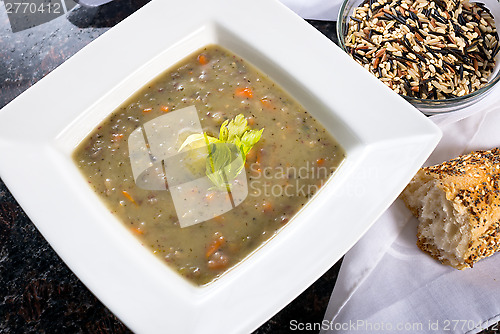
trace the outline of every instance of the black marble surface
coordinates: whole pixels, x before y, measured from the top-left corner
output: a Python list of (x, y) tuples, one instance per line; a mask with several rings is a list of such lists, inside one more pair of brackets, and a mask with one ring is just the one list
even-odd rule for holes
[[(129, 333), (129, 329), (109, 311), (79, 280), (67, 267), (40, 234), (0, 179), (0, 333)], [(75, 7), (71, 12), (38, 26), (14, 33), (10, 26), (4, 3), (0, 0), (0, 108), (5, 105), (86, 45), (145, 4), (148, 0), (118, 0), (98, 8)], [(321, 322), (340, 268), (341, 260), (309, 288), (277, 314), (256, 330), (255, 334), (289, 333), (291, 320), (306, 323), (317, 323)], [(308, 22), (335, 42), (335, 24), (331, 22), (310, 21)]]

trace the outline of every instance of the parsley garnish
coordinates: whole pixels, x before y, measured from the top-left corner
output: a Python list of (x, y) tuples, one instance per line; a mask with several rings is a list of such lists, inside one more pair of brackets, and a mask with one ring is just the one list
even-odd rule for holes
[(193, 134), (188, 137), (181, 146), (179, 151), (186, 147), (193, 149), (199, 148), (203, 146), (207, 146), (208, 154), (206, 161), (206, 173), (209, 178), (217, 189), (230, 191), (230, 183), (240, 174), (244, 167), (246, 160), (246, 155), (260, 139), (264, 129), (256, 130), (251, 130), (248, 125), (247, 121), (243, 115), (239, 114), (234, 119), (225, 121), (221, 126), (218, 138), (210, 136), (205, 133), (199, 134)]

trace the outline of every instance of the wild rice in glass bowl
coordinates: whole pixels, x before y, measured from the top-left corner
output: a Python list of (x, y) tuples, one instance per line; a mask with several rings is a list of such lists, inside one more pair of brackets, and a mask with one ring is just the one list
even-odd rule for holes
[[(479, 2), (456, 0), (345, 0), (340, 10), (337, 22), (337, 34), (340, 47), (364, 67), (426, 115), (431, 115), (453, 111), (469, 106), (486, 96), (500, 79), (500, 44), (496, 27), (500, 19), (500, 3), (496, 0), (483, 0)], [(358, 11), (364, 4), (366, 9)], [(488, 20), (488, 15), (492, 16), (494, 20)], [(439, 78), (451, 79), (446, 82)], [(490, 62), (483, 60), (489, 57)], [(439, 88), (443, 88), (444, 96)], [(493, 23), (493, 27), (487, 27)]]

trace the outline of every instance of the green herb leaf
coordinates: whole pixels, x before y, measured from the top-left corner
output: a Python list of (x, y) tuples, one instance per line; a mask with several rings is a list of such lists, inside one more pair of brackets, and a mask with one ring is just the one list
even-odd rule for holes
[(206, 133), (190, 135), (181, 146), (179, 151), (187, 147), (191, 149), (207, 146), (208, 156), (206, 159), (206, 173), (209, 178), (217, 189), (230, 191), (230, 184), (241, 172), (244, 168), (246, 160), (246, 155), (261, 138), (264, 129), (256, 130), (250, 130), (246, 119), (241, 113), (233, 119), (224, 121), (220, 129), (218, 139), (207, 135)]
[[(208, 144), (205, 143), (205, 138), (204, 134), (193, 134), (189, 136), (188, 136), (181, 146), (178, 150), (179, 152), (185, 148), (185, 147), (189, 147), (190, 149), (194, 149), (202, 147)], [(208, 143), (215, 143), (219, 141), (218, 139), (207, 135), (208, 141)]]
[(260, 129), (262, 130), (249, 130), (244, 133), (241, 138), (241, 147), (242, 145), (244, 155), (246, 156), (246, 155), (260, 139), (262, 135), (264, 129)]
[(206, 171), (207, 175), (217, 189), (230, 191), (230, 184), (239, 174), (244, 166), (239, 149), (234, 144), (218, 142), (220, 143), (209, 144), (209, 157), (206, 162)]
[[(247, 121), (245, 117), (241, 114), (239, 114), (232, 120), (227, 125), (227, 127), (229, 134), (227, 141), (231, 143), (234, 138), (241, 138), (243, 135), (248, 129)], [(225, 125), (224, 123), (223, 126)]]
[(219, 140), (222, 142), (226, 142), (228, 139), (229, 133), (229, 129), (228, 131), (227, 125), (229, 121), (230, 120), (225, 120), (221, 126), (219, 136)]

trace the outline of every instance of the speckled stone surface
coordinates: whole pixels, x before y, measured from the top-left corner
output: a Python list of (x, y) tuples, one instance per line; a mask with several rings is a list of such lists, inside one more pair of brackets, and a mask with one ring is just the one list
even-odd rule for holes
[[(108, 310), (79, 280), (67, 267), (41, 235), (0, 179), (0, 333), (130, 333), (129, 329)], [(69, 13), (37, 27), (12, 33), (4, 3), (0, 0), (0, 109), (86, 45), (145, 4), (148, 0), (118, 0), (98, 8), (76, 7)], [(305, 323), (317, 323), (321, 322), (340, 268), (340, 260), (309, 288), (277, 314), (255, 331), (256, 334), (281, 333), (290, 333), (290, 320)], [(331, 22), (308, 21), (335, 42), (335, 24)], [(75, 89), (79, 89), (78, 80), (74, 80)]]

